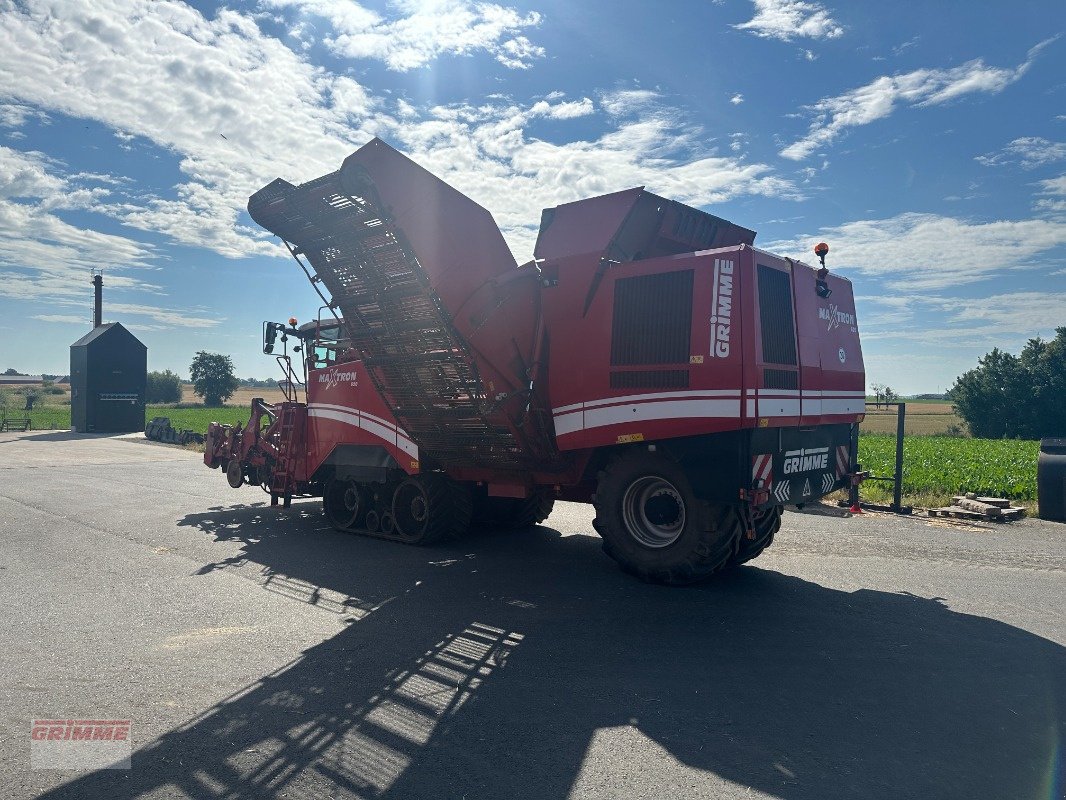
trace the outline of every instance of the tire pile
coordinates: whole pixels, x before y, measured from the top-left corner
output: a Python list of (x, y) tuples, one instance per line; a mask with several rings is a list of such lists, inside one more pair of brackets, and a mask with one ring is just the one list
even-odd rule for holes
[(203, 444), (205, 440), (204, 435), (189, 429), (177, 430), (171, 426), (169, 418), (165, 417), (155, 417), (145, 426), (145, 437), (150, 440), (164, 443), (184, 445), (192, 443)]

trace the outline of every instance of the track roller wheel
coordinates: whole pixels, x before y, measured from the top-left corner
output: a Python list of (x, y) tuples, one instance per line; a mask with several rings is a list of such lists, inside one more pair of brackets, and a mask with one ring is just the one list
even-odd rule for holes
[(358, 484), (350, 480), (331, 478), (326, 485), (323, 496), (323, 506), (325, 514), (332, 527), (343, 532), (349, 532), (358, 527), (361, 517), (366, 516), (366, 504), (365, 493)]
[(781, 506), (774, 506), (755, 513), (754, 518), (754, 539), (749, 539), (745, 536), (741, 537), (737, 553), (727, 563), (726, 567), (735, 567), (754, 559), (770, 546), (776, 533), (780, 529), (783, 510)]
[(397, 539), (406, 543), (416, 545), (426, 545), (463, 532), (469, 526), (471, 515), (471, 503), (468, 489), (440, 474), (428, 473), (408, 477), (397, 486), (392, 499), (392, 521)]
[(699, 582), (725, 567), (736, 553), (743, 531), (740, 509), (730, 505), (712, 505), (696, 496), (682, 468), (675, 462), (659, 453), (643, 451), (619, 455), (600, 473), (594, 503), (596, 514), (594, 525), (603, 538), (605, 552), (625, 570), (648, 582), (681, 585)]
[(386, 511), (381, 514), (380, 521), (380, 529), (383, 534), (390, 536), (395, 532), (395, 522), (392, 513)]

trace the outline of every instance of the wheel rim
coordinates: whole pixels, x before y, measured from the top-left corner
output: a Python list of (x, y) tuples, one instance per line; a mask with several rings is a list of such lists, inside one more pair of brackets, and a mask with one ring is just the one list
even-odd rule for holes
[(685, 502), (680, 492), (672, 483), (658, 476), (645, 476), (632, 482), (624, 494), (622, 504), (623, 520), (630, 535), (643, 546), (658, 549), (670, 546), (680, 537), (685, 528), (686, 514)]
[(244, 477), (242, 464), (236, 459), (232, 459), (227, 466), (227, 481), (232, 488), (239, 488), (244, 482)]

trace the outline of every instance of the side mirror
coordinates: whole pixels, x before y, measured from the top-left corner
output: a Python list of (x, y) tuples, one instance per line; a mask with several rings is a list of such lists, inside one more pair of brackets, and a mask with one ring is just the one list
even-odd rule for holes
[(274, 347), (277, 337), (278, 332), (282, 327), (280, 323), (264, 322), (263, 351), (264, 354), (272, 354), (274, 351)]

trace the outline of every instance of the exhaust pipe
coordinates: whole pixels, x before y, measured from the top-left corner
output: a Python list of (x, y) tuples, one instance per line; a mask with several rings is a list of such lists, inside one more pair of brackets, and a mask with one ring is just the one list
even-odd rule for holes
[(92, 278), (94, 289), (93, 322), (94, 329), (102, 325), (102, 285), (103, 279), (101, 274), (95, 274)]

